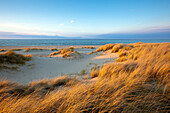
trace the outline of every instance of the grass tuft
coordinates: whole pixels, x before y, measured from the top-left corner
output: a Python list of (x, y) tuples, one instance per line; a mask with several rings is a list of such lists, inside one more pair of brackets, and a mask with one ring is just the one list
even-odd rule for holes
[(95, 47), (93, 46), (86, 46), (81, 48), (91, 49), (95, 49)]
[(9, 50), (10, 51), (4, 52), (6, 53), (1, 53), (0, 56), (0, 62), (1, 64), (5, 63), (14, 64), (25, 64), (25, 61), (27, 61), (31, 60), (32, 56), (33, 55), (28, 54), (30, 55), (24, 55), (18, 54), (14, 52)]
[(56, 48), (51, 48), (51, 51), (58, 51), (58, 49)]
[(105, 51), (113, 48), (114, 44), (107, 44), (102, 46), (96, 50), (97, 52), (101, 51)]

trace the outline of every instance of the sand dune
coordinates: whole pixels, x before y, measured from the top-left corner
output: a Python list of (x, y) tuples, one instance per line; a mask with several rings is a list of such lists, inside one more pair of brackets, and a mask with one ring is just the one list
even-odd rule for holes
[[(15, 51), (15, 52), (23, 54), (31, 54), (33, 55), (32, 60), (28, 62), (24, 65), (20, 66), (18, 66), (18, 68), (14, 70), (8, 69), (2, 69), (0, 72), (0, 78), (3, 79), (17, 82), (22, 83), (28, 83), (35, 80), (40, 80), (46, 78), (54, 78), (65, 74), (70, 75), (76, 75), (82, 71), (80, 70), (85, 70), (87, 73), (88, 74), (92, 67), (96, 66), (97, 65), (103, 65), (103, 63), (108, 62), (112, 62), (114, 57), (118, 57), (117, 56), (116, 54), (107, 53), (101, 56), (100, 54), (96, 54), (88, 55), (88, 53), (89, 53), (95, 50), (96, 49), (81, 48), (81, 46), (75, 46), (75, 51), (77, 51), (80, 53), (81, 57), (82, 58), (78, 58), (72, 59), (62, 58), (61, 55), (57, 55), (53, 57), (49, 57), (49, 54), (53, 52), (54, 51), (48, 50), (30, 50), (29, 52), (25, 52), (25, 50), (17, 51)], [(42, 48), (49, 49), (55, 46), (43, 46), (41, 47), (36, 47), (38, 48)], [(64, 47), (65, 48), (69, 46), (61, 46), (57, 49)], [(10, 49), (13, 47), (6, 47), (6, 49)], [(28, 47), (31, 48), (36, 48), (34, 47)], [(25, 48), (27, 47), (23, 47), (21, 48)], [(20, 47), (15, 47), (18, 48)]]

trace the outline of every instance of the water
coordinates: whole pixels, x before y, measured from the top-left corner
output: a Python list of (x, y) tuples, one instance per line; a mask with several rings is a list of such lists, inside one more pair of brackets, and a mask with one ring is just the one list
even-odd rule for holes
[(170, 39), (0, 39), (0, 46), (45, 46), (62, 45), (102, 45), (110, 43), (121, 43), (126, 44), (138, 42), (153, 43), (159, 43), (166, 42), (170, 42)]

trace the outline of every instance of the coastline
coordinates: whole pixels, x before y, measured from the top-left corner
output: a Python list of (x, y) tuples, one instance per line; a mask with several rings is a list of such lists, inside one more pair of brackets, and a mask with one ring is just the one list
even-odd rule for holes
[(72, 46), (76, 48), (79, 48), (87, 46), (94, 46), (98, 48), (99, 47), (103, 45), (54, 45), (56, 46), (53, 45), (51, 46), (0, 46), (0, 49), (16, 49), (20, 48), (18, 49), (29, 48), (39, 48), (46, 49), (57, 48), (61, 49), (62, 48), (70, 48), (68, 47)]

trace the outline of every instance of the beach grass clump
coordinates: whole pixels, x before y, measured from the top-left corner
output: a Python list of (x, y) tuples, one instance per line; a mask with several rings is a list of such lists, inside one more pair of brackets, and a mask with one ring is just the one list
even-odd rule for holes
[(45, 48), (40, 48), (34, 47), (29, 50), (49, 50)]
[(133, 45), (131, 44), (123, 44), (119, 43), (121, 44), (107, 44), (100, 47), (95, 51), (90, 52), (89, 54), (92, 54), (97, 52), (111, 50), (111, 53), (114, 53), (124, 51), (128, 51), (132, 49), (133, 47)]
[(124, 50), (130, 50), (134, 47), (129, 45), (128, 45), (126, 46), (125, 46), (121, 49)]
[(123, 52), (119, 52), (119, 57), (126, 56), (128, 53), (125, 51), (121, 51)]
[(24, 48), (25, 52), (29, 52), (30, 50), (30, 48)]
[(6, 49), (0, 49), (0, 52), (4, 52), (8, 50)]
[(56, 48), (51, 48), (51, 51), (58, 51), (58, 49)]
[(114, 45), (114, 46), (111, 51), (113, 53), (115, 53), (119, 51), (119, 49), (123, 48), (123, 44), (118, 44)]
[(127, 60), (127, 57), (125, 56), (121, 56), (123, 57), (119, 57), (114, 61), (119, 62), (123, 62)]
[(77, 51), (75, 51), (76, 54), (81, 55), (81, 53)]
[(42, 50), (44, 49), (38, 48), (33, 47), (33, 48), (30, 49), (33, 50)]
[(92, 67), (90, 72), (91, 78), (93, 78), (98, 77), (100, 68), (100, 65), (96, 65)]
[(105, 51), (109, 50), (113, 48), (114, 44), (107, 44), (105, 45), (104, 45), (100, 47), (97, 49), (95, 50), (97, 51), (93, 51), (89, 53), (88, 54), (90, 55), (94, 53), (100, 52), (101, 51)]
[(61, 54), (62, 54), (74, 52), (74, 48), (72, 47), (68, 48), (62, 48), (62, 49), (57, 52)]
[(102, 51), (104, 51), (109, 50), (113, 48), (114, 44), (108, 44), (104, 45), (100, 47), (96, 50), (97, 52)]
[(95, 49), (95, 47), (93, 46), (85, 46), (81, 48), (91, 49)]
[(133, 48), (133, 44), (115, 44), (115, 46), (113, 47), (111, 52), (114, 53), (124, 51), (128, 51), (132, 49)]
[(50, 57), (58, 54), (57, 52), (54, 52), (49, 55)]
[(50, 56), (59, 55), (57, 54), (62, 55), (63, 58), (71, 57), (75, 57), (76, 55), (80, 55), (80, 53), (76, 51), (74, 51), (74, 47), (70, 46), (72, 47), (67, 48), (63, 48), (56, 52), (51, 53)]
[(19, 48), (16, 48), (12, 49), (9, 50), (13, 51), (21, 51), (23, 49)]
[(90, 71), (91, 78), (93, 78), (98, 77), (99, 73), (99, 70), (95, 68)]
[(0, 54), (0, 61), (1, 65), (2, 63), (17, 64), (25, 64), (25, 62), (31, 60), (32, 56), (33, 55), (26, 55), (18, 54), (12, 51), (8, 50), (7, 52), (3, 53)]
[(87, 74), (85, 69), (82, 69), (80, 73), (81, 76)]
[(74, 50), (74, 47), (72, 46), (70, 46), (69, 49)]
[(69, 52), (62, 54), (63, 59), (64, 58), (71, 57), (72, 52)]

